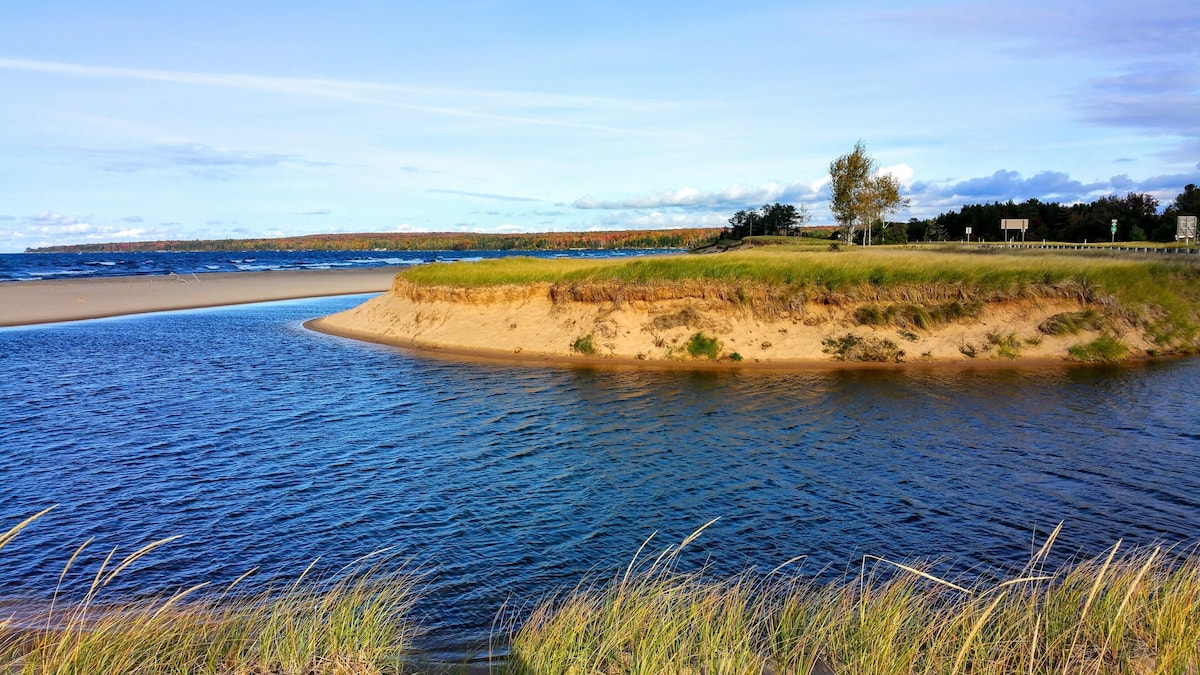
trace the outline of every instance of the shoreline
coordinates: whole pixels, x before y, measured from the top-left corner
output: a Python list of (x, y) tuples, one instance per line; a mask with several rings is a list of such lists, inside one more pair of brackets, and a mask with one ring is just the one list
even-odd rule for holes
[(1129, 358), (1117, 363), (1105, 364), (1072, 361), (1057, 357), (1023, 357), (1012, 359), (987, 358), (976, 360), (917, 360), (896, 362), (848, 361), (807, 359), (736, 361), (724, 360), (644, 360), (631, 357), (601, 356), (578, 356), (536, 353), (520, 353), (450, 344), (425, 344), (410, 338), (391, 337), (333, 326), (322, 317), (305, 321), (302, 327), (321, 334), (415, 352), (427, 358), (511, 365), (531, 365), (574, 368), (725, 372), (755, 371), (760, 372), (826, 372), (850, 370), (876, 370), (902, 372), (928, 371), (1009, 370), (1048, 370), (1103, 365), (1127, 367), (1143, 365), (1179, 357), (1149, 357)]
[(239, 272), (220, 272), (185, 275), (156, 275), (83, 279), (57, 279), (0, 283), (0, 328), (84, 320), (165, 311), (193, 309), (283, 300), (383, 292), (388, 290), (401, 266), (341, 270), (299, 270)]

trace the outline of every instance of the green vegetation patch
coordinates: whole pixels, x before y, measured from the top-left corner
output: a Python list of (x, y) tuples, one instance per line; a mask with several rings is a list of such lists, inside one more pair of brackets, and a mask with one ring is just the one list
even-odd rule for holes
[(572, 350), (578, 353), (588, 355), (593, 355), (598, 351), (595, 343), (593, 334), (588, 334), (575, 339), (572, 344)]
[(919, 304), (903, 303), (884, 305), (874, 303), (858, 307), (854, 313), (855, 320), (859, 325), (878, 326), (894, 326), (901, 329), (917, 329), (927, 331), (966, 318), (974, 318), (983, 312), (984, 303), (977, 300), (963, 302), (954, 300), (927, 307)]
[(831, 355), (836, 359), (841, 361), (886, 362), (890, 361), (901, 362), (905, 354), (893, 340), (871, 336), (859, 336), (852, 333), (847, 333), (841, 337), (832, 336), (822, 339), (823, 352)]
[(1068, 353), (1072, 360), (1083, 362), (1102, 362), (1111, 363), (1119, 361), (1129, 353), (1130, 349), (1126, 344), (1116, 337), (1107, 333), (1087, 343), (1078, 344), (1069, 348)]
[(1010, 332), (1006, 334), (998, 331), (990, 331), (985, 336), (987, 340), (988, 344), (998, 349), (998, 355), (1003, 358), (1014, 359), (1020, 356), (1021, 348), (1021, 342), (1016, 336), (1014, 332)]
[(691, 336), (686, 344), (686, 349), (689, 355), (694, 358), (701, 358), (716, 359), (720, 356), (721, 344), (718, 338), (705, 335), (703, 332), (697, 332)]
[(1105, 324), (1105, 316), (1094, 308), (1089, 308), (1076, 312), (1067, 312), (1056, 314), (1048, 318), (1037, 327), (1042, 334), (1059, 336), (1074, 335), (1086, 330), (1100, 330)]

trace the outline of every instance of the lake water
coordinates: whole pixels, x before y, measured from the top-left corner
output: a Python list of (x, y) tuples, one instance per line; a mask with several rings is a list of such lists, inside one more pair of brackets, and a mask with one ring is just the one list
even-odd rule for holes
[(69, 278), (86, 278), (175, 274), (183, 275), (219, 272), (253, 272), (312, 269), (344, 269), (416, 265), (435, 262), (471, 261), (514, 256), (590, 258), (628, 257), (679, 251), (655, 249), (624, 249), (620, 250), (516, 251), (331, 251), (164, 252), (0, 254), (0, 282)]
[(0, 553), (0, 601), (47, 598), (70, 552), (88, 537), (96, 537), (83, 568), (116, 545), (125, 553), (162, 536), (183, 535), (117, 581), (125, 594), (172, 589), (202, 580), (226, 583), (256, 565), (260, 576), (295, 576), (320, 555), (320, 569), (333, 569), (379, 548), (390, 547), (428, 573), (417, 617), (434, 631), (424, 644), (434, 651), (484, 644), (496, 611), (507, 599), (522, 603), (623, 566), (652, 531), (655, 551), (719, 516), (684, 558), (688, 564), (708, 564), (715, 574), (774, 566), (806, 553), (805, 571), (856, 569), (863, 553), (902, 559), (947, 558), (940, 568), (951, 574), (1018, 565), (1029, 557), (1032, 538), (1065, 521), (1058, 555), (1096, 554), (1119, 540), (1194, 544), (1200, 534), (1200, 359), (1115, 368), (709, 372), (551, 367), (443, 360), (309, 332), (301, 322), (355, 305), (366, 295), (179, 312), (0, 330), (0, 531), (51, 504), (60, 505)]

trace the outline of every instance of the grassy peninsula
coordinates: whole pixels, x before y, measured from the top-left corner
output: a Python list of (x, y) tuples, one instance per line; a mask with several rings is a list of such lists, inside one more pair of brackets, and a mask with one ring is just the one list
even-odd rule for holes
[[(417, 266), (400, 272), (389, 296), (372, 301), (376, 310), (344, 313), (355, 337), (375, 331), (395, 339), (415, 338), (411, 346), (453, 346), (456, 308), (470, 308), (474, 325), (503, 322), (509, 329), (467, 346), (485, 350), (660, 361), (724, 361), (736, 363), (797, 360), (895, 361), (899, 362), (1033, 358), (1103, 361), (1200, 352), (1200, 267), (1189, 258), (959, 247), (856, 247), (835, 251), (825, 248), (776, 246), (706, 255), (681, 255), (601, 260), (509, 258), (472, 263)], [(536, 343), (520, 333), (532, 321), (540, 321), (536, 335), (559, 332), (554, 343)], [(720, 346), (695, 355), (694, 340), (717, 340)], [(545, 321), (530, 314), (533, 302), (545, 302)], [(434, 317), (448, 328), (439, 334), (430, 329)]]

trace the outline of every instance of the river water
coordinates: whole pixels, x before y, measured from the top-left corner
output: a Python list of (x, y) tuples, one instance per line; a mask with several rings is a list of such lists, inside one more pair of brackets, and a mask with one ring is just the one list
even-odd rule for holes
[[(951, 575), (1018, 566), (1029, 557), (1032, 541), (1065, 520), (1058, 556), (1095, 555), (1122, 538), (1131, 543), (1194, 544), (1200, 534), (1200, 359), (1110, 368), (838, 370), (814, 372), (704, 372), (556, 367), (446, 360), (309, 332), (301, 322), (355, 305), (366, 295), (175, 312), (0, 330), (0, 531), (51, 504), (59, 506), (0, 552), (0, 602), (47, 599), (70, 552), (90, 536), (96, 541), (76, 567), (90, 570), (113, 545), (127, 553), (159, 537), (183, 535), (120, 577), (116, 591), (131, 594), (174, 589), (203, 580), (225, 584), (256, 565), (262, 578), (296, 576), (314, 560), (329, 571), (385, 546), (426, 575), (417, 617), (432, 630), (423, 643), (432, 651), (484, 645), (497, 610), (505, 601), (525, 603), (599, 573), (621, 569), (651, 532), (655, 551), (719, 516), (683, 559), (718, 574), (765, 569), (807, 553), (803, 572), (856, 570), (864, 553), (905, 560), (942, 558), (939, 570)], [(91, 581), (83, 572), (68, 579), (68, 588)]]

